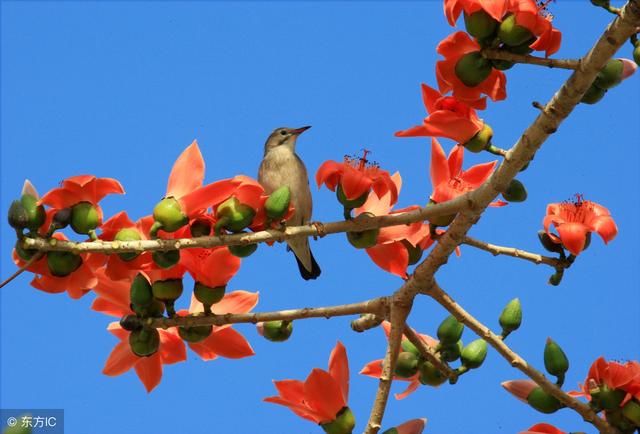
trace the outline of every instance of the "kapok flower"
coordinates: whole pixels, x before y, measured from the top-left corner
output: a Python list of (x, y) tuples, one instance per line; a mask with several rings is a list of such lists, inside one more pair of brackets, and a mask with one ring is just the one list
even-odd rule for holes
[(109, 194), (125, 194), (122, 186), (117, 180), (110, 178), (98, 178), (92, 175), (79, 175), (64, 180), (61, 187), (55, 188), (48, 192), (40, 199), (39, 203), (47, 205), (57, 210), (71, 207), (71, 227), (78, 233), (95, 235), (94, 230), (102, 223), (103, 213), (98, 203)]
[[(41, 258), (32, 263), (26, 270), (35, 274), (31, 284), (34, 288), (50, 293), (61, 293), (66, 291), (71, 298), (79, 299), (97, 285), (96, 270), (104, 264), (105, 258), (104, 254), (91, 253), (76, 255), (69, 252), (49, 252)], [(19, 267), (26, 265), (27, 261), (18, 254), (14, 248), (13, 255), (14, 263)], [(68, 240), (63, 233), (56, 233), (51, 237), (60, 240)]]
[(273, 381), (279, 396), (266, 397), (264, 401), (285, 406), (299, 416), (317, 424), (329, 424), (348, 411), (349, 379), (349, 368), (346, 350), (342, 343), (338, 342), (330, 355), (328, 371), (317, 368), (313, 369), (311, 373), (304, 382), (297, 380), (289, 380)]
[[(464, 148), (460, 146), (455, 146), (451, 151), (448, 157), (446, 157), (443, 148), (436, 139), (432, 139), (431, 153), (430, 174), (433, 187), (433, 193), (430, 199), (436, 203), (442, 203), (453, 199), (463, 194), (476, 189), (487, 180), (492, 173), (497, 163), (496, 161), (488, 163), (479, 164), (472, 167), (465, 171), (462, 170), (464, 152)], [(504, 206), (507, 202), (497, 201), (490, 204), (490, 206)]]
[[(205, 361), (213, 360), (220, 356), (233, 359), (237, 359), (252, 356), (255, 354), (251, 346), (241, 333), (232, 328), (231, 324), (227, 324), (220, 326), (212, 326), (212, 330), (209, 336), (198, 342), (188, 342), (189, 347), (201, 357)], [(232, 314), (242, 314), (250, 312), (257, 304), (259, 295), (248, 291), (237, 290), (224, 295), (223, 299), (212, 306), (212, 312), (217, 315)], [(203, 312), (203, 305), (192, 296), (191, 305), (188, 312), (184, 310), (177, 313), (181, 316)]]
[(233, 192), (235, 185), (228, 179), (219, 181), (203, 186), (205, 163), (196, 141), (194, 140), (191, 145), (187, 147), (175, 162), (169, 177), (165, 197), (155, 206), (153, 214), (155, 222), (152, 232), (154, 236), (160, 228), (166, 232), (173, 232), (183, 227), (193, 218), (204, 211), (214, 203), (218, 203)]
[[(393, 395), (398, 401), (405, 398), (415, 391), (421, 384), (419, 379), (420, 374), (419, 372), (408, 378), (400, 377), (394, 374), (394, 380), (406, 381), (410, 382), (407, 388), (403, 393)], [(377, 359), (366, 364), (359, 373), (374, 378), (379, 378), (382, 374), (382, 367), (383, 359)], [(429, 347), (435, 347), (438, 343), (438, 341), (430, 336), (417, 333), (417, 334)], [(391, 324), (387, 321), (383, 321), (382, 327), (388, 340), (389, 337)], [(408, 340), (403, 334), (402, 339), (403, 343)]]
[(474, 109), (465, 103), (452, 96), (444, 96), (439, 92), (425, 84), (422, 84), (422, 97), (424, 105), (428, 115), (423, 121), (422, 125), (415, 126), (395, 133), (396, 137), (412, 137), (421, 136), (444, 137), (452, 139), (461, 144), (465, 143), (478, 133), (483, 127), (484, 123), (477, 115)]
[(510, 0), (444, 0), (444, 9), (445, 15), (450, 25), (454, 26), (460, 15), (464, 11), (465, 14), (470, 15), (479, 11), (485, 11), (490, 17), (499, 22), (502, 20)]
[[(492, 68), (489, 61), (483, 62), (480, 53), (481, 47), (464, 32), (456, 32), (449, 36), (439, 43), (436, 50), (446, 59), (436, 62), (436, 75), (440, 92), (444, 94), (451, 91), (454, 97), (477, 109), (484, 109), (486, 105), (486, 98), (481, 97), (482, 93), (488, 96), (494, 101), (506, 99), (506, 77), (502, 72)], [(473, 57), (471, 64), (474, 68), (473, 73), (479, 72), (473, 77), (477, 84), (472, 84), (469, 80), (466, 85), (458, 75), (471, 57)], [(476, 67), (481, 69), (476, 71)]]
[(369, 152), (365, 150), (361, 158), (345, 156), (344, 161), (340, 163), (330, 160), (323, 163), (316, 173), (316, 181), (319, 188), (323, 183), (332, 191), (336, 191), (336, 188), (340, 187), (348, 201), (359, 199), (369, 193), (373, 189), (377, 196), (381, 197), (388, 192), (390, 192), (391, 205), (397, 203), (398, 193), (396, 187), (389, 173), (385, 170), (380, 169), (378, 165), (370, 163), (366, 158)]
[(566, 434), (565, 432), (559, 429), (552, 425), (545, 423), (539, 423), (532, 426), (525, 431), (520, 432), (519, 434)]
[(533, 380), (527, 380), (511, 380), (501, 383), (502, 387), (519, 400), (523, 402), (528, 403), (527, 399), (530, 395), (533, 390), (539, 387)]
[(413, 419), (403, 423), (395, 427), (385, 431), (381, 434), (420, 434), (422, 433), (427, 422), (427, 418), (423, 418), (419, 419)]
[[(157, 329), (161, 340), (157, 351), (149, 357), (140, 357), (133, 353), (128, 342), (130, 332), (122, 328), (118, 322), (113, 322), (106, 328), (120, 340), (110, 354), (103, 369), (104, 374), (110, 376), (118, 376), (133, 368), (148, 392), (152, 391), (160, 382), (162, 378), (162, 365), (167, 364), (172, 364), (186, 360), (186, 347), (178, 335), (171, 330)], [(120, 317), (133, 314), (130, 308), (130, 287), (131, 281), (127, 279), (119, 280), (111, 280), (102, 269), (97, 271), (98, 283), (94, 289), (98, 296), (92, 304), (92, 309), (111, 316)]]
[(633, 398), (640, 400), (640, 363), (637, 361), (629, 361), (625, 363), (621, 363), (614, 361), (606, 361), (602, 356), (594, 362), (590, 368), (584, 383), (580, 385), (581, 391), (569, 393), (573, 396), (581, 396), (586, 397), (591, 400), (595, 393), (602, 393), (604, 388), (611, 390), (618, 390), (624, 392), (624, 396), (620, 403), (620, 407)]
[[(579, 255), (586, 246), (588, 233), (593, 232), (598, 233), (606, 244), (615, 238), (618, 232), (617, 227), (608, 209), (594, 202), (584, 200), (582, 195), (576, 195), (576, 200), (572, 202), (553, 203), (548, 205), (543, 223), (544, 229), (554, 243), (561, 244), (574, 255)], [(548, 232), (552, 223), (559, 235)]]
[[(378, 234), (376, 244), (366, 249), (367, 253), (376, 265), (389, 272), (403, 278), (407, 275), (406, 271), (409, 264), (409, 253), (403, 242), (405, 240), (413, 246), (422, 248), (429, 236), (429, 226), (420, 222), (410, 224), (381, 228)], [(365, 203), (354, 211), (356, 215), (367, 213), (377, 216), (407, 212), (420, 207), (414, 206), (392, 211), (391, 191), (387, 191), (381, 198), (374, 193), (370, 193)], [(399, 195), (402, 185), (402, 178), (397, 171), (391, 178)]]
[(561, 44), (562, 35), (560, 31), (554, 28), (551, 22), (551, 16), (547, 10), (547, 6), (550, 1), (545, 1), (540, 4), (534, 0), (509, 0), (508, 11), (512, 13), (515, 20), (515, 24), (529, 30), (530, 33), (537, 38), (534, 42), (530, 44), (530, 48), (537, 51), (544, 51), (547, 57), (557, 52)]

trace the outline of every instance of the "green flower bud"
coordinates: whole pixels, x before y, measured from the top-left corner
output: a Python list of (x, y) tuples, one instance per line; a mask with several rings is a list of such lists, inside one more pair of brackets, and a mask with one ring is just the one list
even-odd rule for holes
[(438, 386), (444, 383), (447, 379), (430, 361), (424, 361), (420, 364), (419, 369), (420, 374), (419, 379), (420, 383), (424, 385), (434, 386)]
[(414, 265), (418, 263), (422, 257), (424, 251), (418, 246), (414, 246), (407, 240), (405, 239), (401, 241), (403, 245), (406, 249), (408, 253), (408, 265)]
[(413, 376), (417, 373), (418, 369), (418, 358), (413, 352), (404, 351), (399, 353), (395, 369), (395, 375), (402, 378), (409, 378)]
[(516, 179), (512, 179), (509, 185), (506, 190), (502, 194), (504, 199), (509, 202), (522, 202), (526, 200), (527, 196), (527, 192), (525, 187), (523, 183)]
[(180, 250), (170, 250), (168, 251), (154, 251), (152, 254), (152, 258), (155, 263), (161, 268), (168, 269), (176, 265), (180, 260)]
[(44, 223), (46, 218), (46, 214), (43, 205), (37, 205), (38, 198), (30, 194), (23, 194), (20, 201), (23, 206), (27, 216), (27, 222), (26, 227), (33, 231), (37, 231)]
[(569, 367), (569, 362), (567, 356), (558, 344), (550, 338), (547, 339), (544, 351), (544, 362), (546, 370), (552, 375), (556, 376), (560, 380), (564, 380), (564, 375), (567, 371)]
[(530, 46), (536, 39), (537, 38), (533, 37), (520, 44), (515, 46), (507, 46), (505, 47), (507, 51), (514, 54), (525, 55), (529, 54), (534, 51), (533, 50)]
[(610, 59), (600, 71), (597, 76), (594, 82), (594, 85), (602, 89), (609, 89), (616, 86), (622, 81), (622, 77), (624, 66), (623, 61), (619, 59)]
[(458, 321), (452, 314), (442, 321), (437, 330), (437, 335), (442, 345), (449, 344), (457, 344), (461, 337), (463, 333), (464, 329), (464, 325)]
[(622, 409), (622, 414), (637, 427), (640, 427), (640, 403), (633, 399), (626, 403)]
[(361, 207), (366, 201), (368, 197), (369, 193), (370, 192), (366, 192), (359, 197), (358, 198), (349, 200), (346, 196), (342, 187), (339, 183), (336, 189), (336, 195), (339, 201), (344, 207), (346, 209), (352, 209)]
[(546, 392), (540, 387), (537, 387), (532, 390), (527, 398), (527, 402), (535, 409), (542, 413), (549, 414), (553, 413), (557, 411), (563, 407), (562, 403), (554, 397)]
[(548, 251), (555, 253), (564, 253), (564, 250), (561, 244), (553, 242), (551, 238), (543, 229), (538, 232), (538, 237), (542, 246)]
[(499, 320), (500, 325), (502, 328), (502, 335), (505, 336), (512, 332), (516, 330), (520, 327), (522, 320), (522, 310), (520, 301), (517, 297), (508, 303), (503, 310), (500, 315)]
[(262, 323), (259, 329), (260, 334), (268, 340), (274, 342), (282, 342), (288, 340), (291, 335), (293, 331), (293, 322), (291, 321), (273, 320), (275, 321), (269, 321)]
[(244, 204), (241, 204), (237, 198), (231, 197), (218, 206), (216, 213), (218, 220), (216, 224), (216, 233), (218, 233), (220, 229), (226, 229), (233, 232), (238, 232), (250, 225), (255, 215), (255, 210), (249, 206)]
[(376, 245), (377, 239), (380, 231), (377, 227), (373, 229), (367, 230), (359, 232), (347, 232), (347, 238), (350, 244), (354, 247), (360, 249), (364, 249), (372, 247)]
[(416, 355), (416, 356), (420, 356), (420, 353), (418, 349), (412, 342), (407, 339), (402, 339), (401, 346), (403, 352), (410, 352)]
[(349, 407), (345, 407), (338, 412), (335, 420), (331, 422), (320, 424), (323, 430), (328, 434), (351, 434), (355, 426), (355, 418), (352, 412)]
[(483, 57), (479, 51), (464, 54), (458, 61), (455, 66), (455, 74), (465, 86), (474, 87), (480, 84), (486, 80), (492, 71), (492, 66), (491, 61)]
[(603, 98), (607, 91), (607, 89), (603, 89), (599, 87), (594, 84), (592, 84), (590, 88), (586, 91), (580, 102), (587, 104), (594, 104), (598, 102)]
[(469, 15), (465, 13), (464, 18), (465, 26), (468, 33), (476, 38), (481, 39), (491, 37), (495, 32), (498, 26), (498, 22), (483, 10), (480, 10)]
[(635, 47), (633, 51), (633, 58), (636, 64), (639, 65), (640, 65), (640, 43), (636, 43)]
[(210, 336), (213, 329), (214, 328), (210, 325), (206, 326), (179, 327), (178, 328), (178, 333), (181, 338), (186, 341), (191, 343), (195, 343), (200, 342)]
[(622, 410), (618, 409), (613, 410), (605, 411), (605, 416), (608, 423), (619, 431), (626, 434), (632, 434), (637, 426), (628, 419), (624, 415)]
[(470, 151), (477, 153), (482, 151), (487, 148), (490, 143), (493, 136), (493, 130), (488, 124), (484, 123), (482, 129), (475, 134), (470, 140), (463, 144), (464, 147)]
[(264, 205), (266, 213), (268, 218), (278, 221), (282, 219), (288, 211), (291, 199), (291, 192), (288, 186), (285, 185), (279, 188), (270, 194)]
[(474, 369), (480, 367), (484, 361), (486, 357), (487, 353), (487, 343), (481, 339), (477, 339), (464, 347), (461, 354), (461, 358), (463, 366), (470, 369)]
[[(429, 223), (435, 226), (442, 227), (449, 226), (455, 218), (457, 214), (452, 214), (448, 215), (438, 216), (430, 218)], [(432, 200), (431, 200), (427, 203), (427, 207), (432, 206), (436, 204), (436, 202)]]
[(127, 315), (123, 317), (122, 317), (119, 323), (121, 327), (125, 330), (130, 331), (134, 331), (142, 328), (142, 326), (137, 316), (135, 315)]
[(153, 214), (154, 220), (159, 224), (159, 228), (167, 232), (174, 232), (184, 226), (188, 223), (188, 217), (182, 212), (180, 204), (174, 197), (165, 197), (154, 207)]
[(131, 349), (134, 354), (140, 357), (145, 357), (153, 355), (158, 350), (160, 343), (160, 339), (159, 332), (154, 328), (142, 328), (138, 330), (132, 331), (129, 336), (129, 344)]
[(193, 222), (190, 227), (190, 232), (193, 237), (197, 237), (208, 236), (211, 234), (212, 225), (208, 220), (200, 219)]
[(182, 294), (183, 290), (183, 284), (182, 279), (170, 279), (166, 280), (155, 281), (152, 285), (152, 290), (154, 298), (161, 301), (166, 302), (172, 302), (179, 298)]
[(530, 40), (533, 36), (531, 32), (526, 28), (517, 24), (515, 15), (509, 14), (502, 22), (498, 30), (498, 36), (503, 43), (511, 47), (518, 46)]
[(599, 407), (605, 410), (615, 410), (619, 408), (627, 393), (622, 390), (615, 389), (611, 389), (607, 386), (603, 384), (594, 390), (591, 390), (590, 393), (593, 403)]
[(29, 261), (37, 252), (37, 250), (33, 249), (24, 249), (22, 245), (22, 241), (21, 240), (17, 240), (15, 244), (15, 249), (18, 256), (25, 261)]
[(393, 427), (389, 429), (384, 431), (382, 434), (398, 434), (398, 431), (396, 427)]
[(145, 306), (139, 306), (132, 303), (130, 307), (136, 314), (142, 318), (158, 318), (163, 316), (165, 309), (165, 305), (160, 301), (154, 299), (149, 305)]
[[(142, 238), (138, 230), (134, 228), (125, 228), (118, 231), (115, 236), (113, 240), (120, 241), (138, 241), (142, 239)], [(129, 261), (133, 260), (139, 256), (139, 253), (135, 252), (127, 252), (125, 253), (119, 253), (118, 256), (124, 261)]]
[(143, 307), (147, 306), (151, 304), (153, 300), (153, 293), (151, 285), (144, 275), (138, 273), (133, 280), (130, 289), (130, 300), (132, 304), (139, 307)]
[(441, 345), (440, 350), (440, 354), (442, 359), (447, 362), (452, 362), (460, 358), (463, 348), (463, 344), (460, 339), (457, 343), (453, 344), (449, 344)]
[(503, 71), (510, 69), (515, 65), (514, 63), (509, 61), (505, 60), (492, 59), (491, 62), (493, 67), (498, 70)]
[(14, 200), (11, 204), (8, 211), (8, 222), (10, 226), (17, 230), (21, 230), (27, 227), (28, 221), (28, 216), (26, 210), (22, 204), (20, 200)]
[(226, 285), (215, 287), (210, 287), (199, 282), (195, 282), (193, 291), (195, 298), (205, 306), (211, 306), (221, 301), (225, 294), (226, 289)]
[(254, 253), (258, 249), (258, 244), (249, 244), (245, 245), (240, 245), (228, 246), (230, 253), (237, 257), (242, 258), (248, 257)]
[(57, 229), (62, 229), (68, 226), (71, 222), (72, 208), (65, 208), (56, 212), (53, 217), (52, 221), (52, 225)]
[(52, 275), (58, 277), (64, 277), (69, 275), (76, 270), (82, 265), (82, 257), (71, 252), (55, 251), (47, 252), (47, 262), (48, 268)]
[(101, 223), (101, 217), (96, 206), (88, 202), (79, 202), (71, 208), (71, 226), (74, 231), (79, 234), (89, 234), (97, 228)]

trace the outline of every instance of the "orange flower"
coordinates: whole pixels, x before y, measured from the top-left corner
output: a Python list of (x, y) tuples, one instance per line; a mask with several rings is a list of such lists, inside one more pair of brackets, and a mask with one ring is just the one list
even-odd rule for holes
[(445, 15), (450, 25), (454, 26), (460, 15), (463, 11), (468, 15), (470, 15), (481, 10), (485, 12), (490, 16), (497, 21), (501, 21), (507, 9), (509, 0), (444, 0), (444, 9)]
[(553, 54), (560, 48), (562, 36), (560, 31), (554, 28), (551, 23), (551, 17), (545, 8), (550, 1), (546, 1), (539, 5), (535, 0), (510, 0), (508, 10), (514, 14), (516, 24), (526, 28), (537, 38), (530, 46), (531, 49), (538, 51), (545, 51), (546, 56)]
[[(30, 265), (26, 270), (36, 274), (30, 284), (35, 288), (48, 293), (61, 293), (66, 291), (71, 298), (78, 299), (90, 291), (97, 283), (96, 270), (104, 264), (105, 260), (105, 255), (88, 253), (79, 255), (81, 261), (79, 266), (75, 270), (64, 276), (57, 276), (53, 274), (48, 264), (47, 254)], [(19, 267), (23, 267), (27, 262), (18, 255), (14, 248), (13, 255), (13, 261)], [(60, 240), (67, 240), (67, 237), (61, 233), (56, 233), (51, 237)]]
[(239, 270), (241, 263), (241, 259), (231, 254), (226, 246), (209, 249), (196, 248), (186, 249), (181, 252), (184, 258), (182, 262), (195, 281), (212, 288), (226, 285), (229, 281)]
[[(576, 195), (576, 201), (549, 204), (543, 221), (543, 225), (546, 232), (555, 243), (561, 244), (574, 255), (578, 255), (584, 249), (587, 242), (587, 237), (590, 232), (597, 232), (606, 244), (614, 239), (618, 231), (617, 227), (608, 209), (594, 202), (584, 200), (581, 195)], [(550, 233), (549, 228), (552, 223), (556, 229), (559, 235)]]
[(506, 99), (506, 76), (500, 71), (493, 69), (481, 83), (472, 87), (465, 85), (456, 74), (456, 66), (463, 56), (480, 51), (480, 46), (465, 33), (460, 31), (452, 34), (439, 43), (436, 51), (446, 58), (436, 63), (436, 73), (439, 89), (442, 94), (452, 91), (454, 97), (477, 109), (484, 109), (486, 105), (486, 98), (480, 96), (485, 93), (494, 101)]
[[(430, 173), (434, 191), (431, 198), (434, 202), (439, 203), (451, 200), (465, 193), (476, 189), (488, 179), (498, 162), (485, 163), (474, 166), (463, 172), (462, 168), (464, 153), (464, 148), (460, 146), (455, 146), (450, 153), (448, 157), (446, 157), (443, 149), (436, 139), (432, 139)], [(507, 202), (497, 201), (490, 204), (490, 206), (504, 206)]]
[(532, 426), (525, 431), (520, 432), (519, 434), (567, 434), (563, 431), (562, 431), (554, 426), (546, 423), (539, 423)]
[(429, 115), (423, 120), (423, 124), (401, 131), (394, 133), (398, 137), (410, 137), (423, 136), (444, 137), (452, 139), (462, 144), (467, 142), (482, 129), (484, 122), (478, 118), (475, 110), (465, 103), (460, 101), (452, 96), (444, 96), (439, 92), (425, 84), (422, 84), (422, 97), (426, 110)]
[(346, 350), (342, 343), (338, 342), (330, 355), (328, 371), (315, 368), (304, 382), (296, 380), (273, 381), (279, 395), (265, 398), (264, 401), (285, 406), (299, 416), (317, 424), (328, 423), (334, 421), (341, 410), (347, 406), (349, 390), (349, 370)]
[(101, 218), (102, 212), (98, 204), (107, 194), (124, 194), (124, 190), (121, 184), (117, 180), (110, 178), (98, 178), (92, 175), (80, 175), (65, 179), (62, 183), (62, 186), (51, 190), (42, 197), (39, 202), (55, 209), (61, 209), (70, 207), (81, 202), (88, 202), (95, 206), (99, 212)]
[[(162, 381), (162, 364), (172, 364), (186, 360), (186, 347), (178, 335), (171, 330), (158, 329), (160, 337), (159, 350), (149, 357), (140, 357), (132, 352), (128, 340), (130, 332), (122, 328), (118, 322), (113, 322), (106, 328), (120, 340), (110, 354), (103, 369), (104, 374), (110, 376), (118, 376), (133, 368), (149, 393)], [(104, 268), (97, 271), (98, 283), (94, 289), (98, 297), (94, 301), (91, 307), (93, 310), (117, 317), (133, 314), (130, 308), (130, 280), (111, 280), (104, 272)]]
[(570, 394), (574, 396), (584, 396), (591, 400), (591, 391), (606, 386), (608, 389), (624, 391), (626, 394), (620, 405), (621, 407), (632, 398), (640, 400), (640, 363), (637, 361), (629, 361), (623, 364), (615, 361), (606, 361), (603, 357), (599, 357), (592, 365), (584, 382), (581, 386), (581, 392), (571, 392)]
[[(394, 380), (408, 381), (409, 385), (405, 391), (399, 394), (394, 395), (397, 400), (400, 400), (405, 398), (415, 391), (421, 384), (419, 380), (419, 373), (416, 374), (408, 378), (399, 377), (394, 375)], [(383, 359), (377, 359), (365, 365), (360, 372), (360, 374), (379, 379), (382, 374), (382, 367)], [(417, 333), (419, 337), (430, 347), (435, 347), (438, 343), (438, 341), (430, 336)], [(388, 340), (390, 333), (390, 324), (387, 320), (382, 323), (383, 329)], [(407, 338), (403, 335), (402, 340), (406, 342)]]
[[(378, 235), (376, 245), (365, 250), (375, 264), (386, 271), (404, 278), (407, 274), (406, 270), (409, 264), (409, 254), (403, 242), (405, 240), (415, 247), (427, 248), (431, 243), (428, 225), (421, 222), (411, 224), (381, 228)], [(367, 201), (359, 208), (355, 209), (355, 216), (365, 213), (369, 213), (377, 216), (401, 213), (411, 211), (420, 207), (414, 206), (392, 211), (391, 191), (387, 191), (381, 198), (374, 194), (369, 194)], [(400, 175), (397, 171), (391, 178), (399, 195), (402, 185), (402, 180)]]
[(395, 427), (396, 431), (394, 432), (397, 434), (420, 434), (422, 433), (427, 422), (428, 419), (422, 418), (420, 419), (413, 419), (403, 423)]
[(398, 194), (396, 187), (390, 176), (389, 172), (381, 169), (375, 164), (371, 164), (366, 158), (369, 151), (365, 150), (363, 157), (357, 158), (345, 156), (344, 162), (340, 163), (331, 160), (323, 163), (316, 173), (316, 181), (319, 188), (324, 183), (331, 191), (335, 191), (338, 186), (341, 186), (347, 200), (354, 200), (359, 198), (368, 193), (372, 189), (380, 198), (389, 191), (392, 205), (397, 202)]
[[(221, 326), (214, 326), (210, 335), (205, 339), (196, 343), (188, 343), (189, 347), (201, 357), (205, 361), (213, 360), (220, 356), (233, 359), (248, 357), (255, 354), (252, 348), (246, 339), (229, 324)], [(212, 312), (217, 315), (232, 314), (241, 314), (250, 312), (258, 303), (259, 294), (246, 291), (238, 290), (226, 294), (222, 300), (212, 306)], [(177, 314), (183, 316), (204, 311), (202, 304), (192, 297), (191, 305), (188, 312), (183, 310)]]

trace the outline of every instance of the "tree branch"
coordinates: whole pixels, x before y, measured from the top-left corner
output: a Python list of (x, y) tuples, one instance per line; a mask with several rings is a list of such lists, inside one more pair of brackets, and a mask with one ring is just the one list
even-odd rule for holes
[(552, 68), (556, 68), (576, 70), (580, 67), (580, 59), (554, 59), (525, 55), (511, 53), (503, 50), (492, 48), (486, 48), (481, 51), (481, 53), (486, 59), (503, 60), (515, 63), (530, 64)]
[(452, 369), (444, 362), (440, 358), (429, 345), (426, 344), (412, 328), (407, 325), (404, 330), (404, 334), (410, 342), (414, 344), (422, 356), (430, 362), (446, 377), (450, 380), (451, 384), (455, 384), (458, 376), (456, 372)]
[(528, 252), (517, 248), (498, 246), (466, 236), (462, 240), (462, 244), (466, 244), (479, 249), (492, 253), (494, 256), (503, 255), (521, 259), (537, 264), (545, 264), (558, 269), (569, 268), (571, 264), (569, 261)]
[(617, 434), (616, 430), (594, 412), (589, 405), (583, 403), (563, 392), (560, 388), (546, 378), (544, 374), (529, 365), (525, 360), (506, 345), (500, 336), (493, 333), (490, 329), (475, 318), (459, 305), (434, 281), (432, 285), (423, 292), (441, 305), (458, 320), (483, 339), (514, 367), (522, 372), (534, 381), (546, 392), (552, 395), (565, 405), (580, 414), (584, 419), (598, 428), (601, 433), (610, 434)]
[(5, 286), (16, 278), (25, 271), (35, 262), (41, 258), (45, 254), (41, 252), (37, 252), (22, 266), (0, 284), (0, 288)]

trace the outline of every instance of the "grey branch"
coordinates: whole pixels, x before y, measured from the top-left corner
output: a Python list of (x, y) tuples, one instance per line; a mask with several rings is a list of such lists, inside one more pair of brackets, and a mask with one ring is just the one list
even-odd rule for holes
[(515, 63), (530, 64), (552, 68), (556, 68), (573, 70), (577, 70), (580, 65), (580, 60), (576, 59), (554, 59), (525, 55), (511, 53), (503, 50), (491, 48), (486, 48), (481, 51), (483, 56), (488, 59), (503, 60)]
[(495, 256), (502, 255), (508, 256), (521, 259), (538, 264), (545, 264), (557, 269), (568, 268), (571, 264), (569, 261), (528, 252), (520, 249), (495, 245), (466, 236), (462, 239), (462, 243), (491, 253)]
[(442, 361), (439, 356), (435, 353), (434, 349), (427, 345), (412, 328), (407, 325), (404, 330), (404, 334), (410, 342), (414, 344), (423, 357), (434, 365), (443, 375), (449, 379), (451, 383), (455, 383), (457, 380), (457, 373), (449, 367), (449, 365)]

